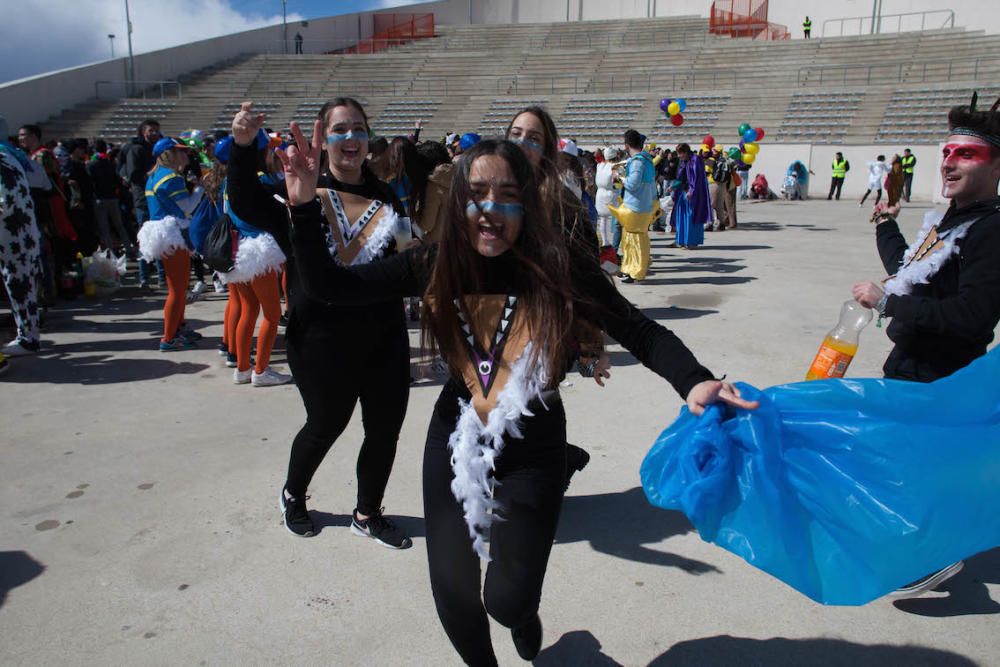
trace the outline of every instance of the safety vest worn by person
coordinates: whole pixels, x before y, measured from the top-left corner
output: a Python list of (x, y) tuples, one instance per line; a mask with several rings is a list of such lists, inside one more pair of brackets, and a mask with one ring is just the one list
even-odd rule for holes
[(832, 164), (832, 176), (835, 178), (843, 178), (846, 176), (847, 166), (847, 162), (846, 158), (841, 160), (834, 160)]
[(804, 31), (810, 31), (811, 29), (812, 24), (811, 20), (807, 20), (802, 23)]
[(903, 170), (905, 174), (913, 174), (915, 164), (916, 160), (915, 156), (911, 155), (909, 156), (903, 156), (901, 159)]

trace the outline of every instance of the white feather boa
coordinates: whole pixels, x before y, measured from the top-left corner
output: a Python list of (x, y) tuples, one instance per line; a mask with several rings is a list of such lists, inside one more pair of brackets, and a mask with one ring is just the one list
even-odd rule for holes
[(967, 234), (969, 229), (976, 220), (964, 223), (947, 232), (947, 236), (942, 240), (943, 246), (922, 260), (910, 262), (927, 238), (931, 231), (941, 220), (944, 214), (939, 211), (928, 211), (924, 217), (924, 223), (914, 243), (909, 246), (903, 258), (903, 267), (885, 283), (885, 293), (892, 295), (909, 295), (914, 285), (927, 283), (943, 266), (960, 249), (958, 243)]
[[(368, 263), (379, 258), (393, 236), (393, 231), (400, 217), (390, 205), (385, 204), (383, 213), (376, 224), (376, 228), (368, 235), (366, 242), (350, 265), (358, 265)], [(331, 256), (338, 264), (342, 263), (337, 251), (337, 247), (333, 233), (328, 227), (326, 231), (327, 246)]]
[(181, 233), (181, 229), (186, 229), (191, 222), (185, 218), (177, 218), (173, 216), (168, 216), (161, 219), (147, 221), (143, 223), (137, 235), (140, 254), (145, 261), (152, 262), (170, 254), (179, 249), (189, 250)]
[(255, 237), (244, 237), (240, 239), (237, 253), (233, 270), (223, 275), (224, 283), (247, 283), (269, 271), (280, 272), (280, 267), (286, 261), (286, 257), (278, 245), (273, 236), (267, 233), (262, 233)]
[(501, 508), (492, 496), (494, 481), (490, 476), (495, 468), (495, 461), (503, 450), (506, 436), (522, 438), (521, 418), (534, 416), (527, 407), (533, 399), (540, 398), (546, 383), (546, 376), (540, 364), (533, 371), (529, 368), (532, 344), (528, 343), (519, 359), (513, 362), (507, 383), (499, 395), (496, 405), (489, 413), (484, 425), (471, 402), (460, 400), (460, 416), (448, 442), (451, 453), (451, 465), (454, 476), (451, 486), (452, 493), (462, 505), (474, 549), (482, 560), (490, 561), (486, 537), (494, 520), (503, 520), (495, 512)]

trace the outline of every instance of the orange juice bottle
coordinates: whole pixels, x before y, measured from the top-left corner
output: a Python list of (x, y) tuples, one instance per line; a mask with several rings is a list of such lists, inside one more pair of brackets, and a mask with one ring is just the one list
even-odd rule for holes
[(842, 306), (839, 320), (836, 326), (828, 332), (817, 353), (806, 375), (805, 380), (842, 378), (858, 350), (860, 331), (872, 320), (872, 311), (862, 306), (853, 300), (847, 300)]

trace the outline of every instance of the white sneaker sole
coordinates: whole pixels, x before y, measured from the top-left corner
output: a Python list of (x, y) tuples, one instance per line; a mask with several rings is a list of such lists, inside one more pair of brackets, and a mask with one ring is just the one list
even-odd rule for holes
[(412, 542), (408, 537), (402, 545), (398, 546), (387, 543), (378, 538), (361, 528), (352, 520), (352, 523), (350, 527), (351, 533), (356, 536), (372, 539), (377, 543), (386, 548), (396, 550), (402, 550), (410, 548), (412, 546)]
[(282, 517), (282, 523), (286, 530), (288, 532), (294, 536), (303, 538), (315, 536), (315, 533), (312, 531), (302, 534), (292, 531), (285, 520), (285, 513), (286, 511), (284, 497), (284, 488), (279, 493), (279, 507)]
[(890, 593), (887, 597), (897, 600), (917, 597), (937, 587), (960, 572), (964, 566), (964, 561), (959, 561), (937, 572), (934, 576), (915, 586), (902, 588)]

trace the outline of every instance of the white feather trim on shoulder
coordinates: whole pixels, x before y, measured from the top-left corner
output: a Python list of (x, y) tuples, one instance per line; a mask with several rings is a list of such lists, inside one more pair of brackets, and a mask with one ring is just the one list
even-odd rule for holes
[(179, 219), (171, 216), (160, 219), (147, 221), (143, 223), (137, 235), (140, 254), (145, 261), (150, 262), (157, 260), (172, 253), (178, 249), (188, 250), (188, 247), (181, 233), (181, 228), (179, 224)]
[(393, 236), (393, 230), (398, 223), (399, 216), (389, 204), (383, 204), (383, 213), (377, 222), (377, 226), (368, 237), (367, 241), (353, 261), (351, 265), (358, 265), (370, 262), (380, 257)]
[(267, 233), (262, 233), (256, 237), (244, 237), (240, 240), (233, 270), (225, 274), (225, 283), (246, 283), (270, 271), (280, 272), (281, 265), (286, 262), (286, 258), (273, 236)]
[(909, 295), (914, 285), (928, 283), (931, 278), (938, 273), (945, 263), (960, 250), (958, 242), (967, 234), (969, 229), (977, 220), (970, 221), (945, 232), (942, 247), (921, 260), (911, 261), (930, 233), (941, 221), (944, 214), (937, 210), (925, 213), (923, 225), (915, 240), (904, 253), (903, 266), (896, 274), (885, 283), (885, 293), (892, 295)]
[(520, 418), (534, 416), (527, 407), (533, 399), (540, 398), (546, 383), (545, 373), (539, 364), (532, 372), (529, 368), (532, 344), (528, 343), (520, 358), (513, 362), (507, 383), (498, 397), (496, 406), (489, 412), (485, 425), (470, 401), (460, 400), (460, 415), (455, 428), (449, 439), (449, 447), (452, 453), (451, 464), (454, 476), (451, 485), (452, 494), (462, 505), (474, 549), (482, 560), (490, 561), (486, 536), (493, 521), (503, 519), (495, 512), (502, 509), (492, 496), (494, 480), (490, 476), (495, 468), (495, 461), (504, 448), (505, 436), (522, 437)]

